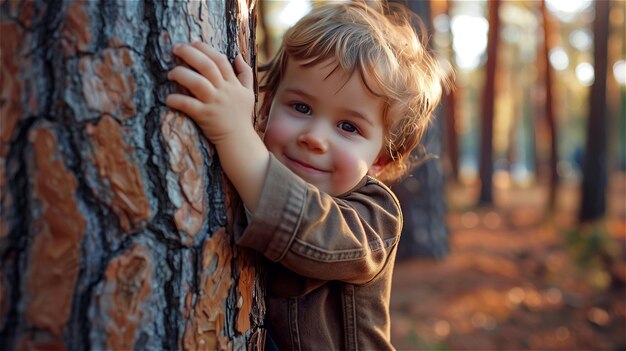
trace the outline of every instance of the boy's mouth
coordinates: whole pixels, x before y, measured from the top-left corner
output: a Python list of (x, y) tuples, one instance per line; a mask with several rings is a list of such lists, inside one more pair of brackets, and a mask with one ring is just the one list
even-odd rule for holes
[(320, 174), (321, 173), (328, 173), (329, 171), (318, 168), (308, 163), (300, 161), (289, 156), (285, 155), (284, 154), (285, 157), (292, 167), (295, 167), (296, 169), (304, 171), (308, 173)]

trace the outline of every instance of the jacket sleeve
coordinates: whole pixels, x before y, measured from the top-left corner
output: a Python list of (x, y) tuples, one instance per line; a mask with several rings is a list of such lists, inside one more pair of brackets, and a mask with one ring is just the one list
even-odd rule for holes
[(258, 251), (270, 260), (280, 263), (295, 273), (310, 278), (324, 280), (339, 280), (355, 284), (363, 284), (373, 280), (387, 262), (390, 253), (398, 242), (402, 224), (402, 214), (397, 200), (388, 188), (370, 177), (354, 191), (339, 197), (333, 197), (322, 192), (293, 173), (272, 156), (258, 206), (247, 227), (236, 239), (238, 244)]

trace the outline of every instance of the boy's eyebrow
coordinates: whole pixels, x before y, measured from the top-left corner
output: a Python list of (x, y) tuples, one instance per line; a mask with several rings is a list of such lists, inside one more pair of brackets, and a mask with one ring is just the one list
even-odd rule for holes
[(296, 88), (287, 88), (285, 91), (288, 93), (297, 94), (295, 95), (300, 95), (310, 100), (317, 101), (317, 99), (312, 95), (300, 89)]

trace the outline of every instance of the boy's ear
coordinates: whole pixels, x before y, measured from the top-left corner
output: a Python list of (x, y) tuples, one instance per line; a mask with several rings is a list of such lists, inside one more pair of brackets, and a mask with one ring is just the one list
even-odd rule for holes
[(381, 173), (381, 172), (387, 164), (388, 163), (388, 159), (385, 155), (381, 154), (377, 158), (369, 169), (368, 171), (368, 175), (375, 177), (379, 174)]

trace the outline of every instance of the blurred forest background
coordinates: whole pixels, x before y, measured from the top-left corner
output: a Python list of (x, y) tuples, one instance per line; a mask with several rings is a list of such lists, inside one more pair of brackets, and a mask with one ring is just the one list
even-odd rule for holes
[[(402, 1), (422, 18), (436, 54), (455, 69), (455, 88), (443, 98), (435, 123), (423, 142), (427, 150), (417, 157), (433, 154), (439, 157), (428, 160), (395, 189), (404, 207), (406, 222), (399, 250), (392, 300), (392, 338), (398, 350), (516, 350), (520, 349), (567, 350), (626, 350), (626, 124), (625, 1), (557, 0), (510, 1), (492, 0), (412, 0)], [(267, 62), (279, 45), (283, 31), (322, 1), (294, 0), (260, 0), (257, 31), (259, 62)]]

